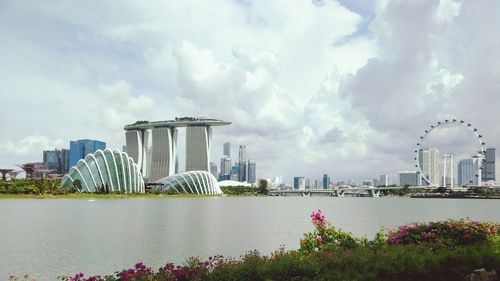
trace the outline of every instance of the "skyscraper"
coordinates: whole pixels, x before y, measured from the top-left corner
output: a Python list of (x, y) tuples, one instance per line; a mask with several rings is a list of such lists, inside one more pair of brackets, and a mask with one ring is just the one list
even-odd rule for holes
[(144, 178), (149, 178), (149, 171), (147, 163), (149, 162), (149, 158), (146, 152), (149, 143), (150, 135), (151, 130), (143, 129), (136, 129), (130, 130), (125, 132), (126, 146), (126, 152), (134, 161), (138, 166), (141, 173)]
[[(143, 168), (147, 172), (142, 175), (149, 180), (147, 182), (154, 182), (162, 178), (175, 174), (176, 148), (177, 138), (178, 132), (177, 128), (165, 127), (160, 127), (151, 129), (152, 140), (151, 149), (146, 141), (144, 149), (145, 154)], [(150, 150), (151, 154), (148, 153)]]
[(323, 177), (323, 189), (328, 189), (330, 185), (330, 177), (326, 174), (324, 174)]
[(387, 174), (382, 174), (381, 176), (380, 174), (380, 179), (378, 185), (386, 187), (389, 185), (389, 179)]
[(210, 162), (210, 173), (217, 179), (218, 177), (217, 164), (213, 162)]
[(175, 174), (178, 174), (179, 172), (179, 165), (178, 154), (176, 154), (175, 157)]
[(486, 182), (487, 181), (494, 181), (496, 180), (495, 169), (496, 171), (495, 158), (495, 148), (487, 148), (485, 158), (482, 165), (482, 181)]
[(294, 177), (294, 189), (297, 190), (305, 190), (306, 188), (306, 178), (304, 177)]
[(462, 159), (458, 164), (458, 176), (458, 185), (460, 186), (471, 185), (477, 185), (477, 179), (476, 175), (477, 169), (475, 169), (478, 163), (474, 163), (474, 159)]
[(230, 180), (231, 178), (231, 159), (227, 157), (223, 157), (220, 161), (220, 173), (219, 180)]
[[(192, 171), (196, 170), (209, 171), (212, 126), (222, 126), (232, 124), (221, 120), (204, 118), (182, 117), (174, 120), (160, 121), (138, 121), (134, 124), (126, 125), (124, 128), (126, 136), (126, 144), (127, 152), (141, 169), (142, 176), (145, 178), (147, 183), (154, 182), (160, 179), (174, 174), (178, 172), (178, 162), (176, 157), (177, 133), (179, 127), (186, 127), (186, 146), (185, 171)], [(151, 133), (152, 137), (148, 138)]]
[(68, 149), (64, 149), (58, 150), (59, 149), (55, 149), (53, 150), (49, 150), (43, 151), (43, 162), (47, 169), (55, 170), (58, 174), (64, 174), (68, 172), (70, 167), (69, 166), (69, 158), (70, 152)]
[(403, 172), (399, 172), (400, 184), (400, 186), (404, 187), (407, 186), (419, 186), (422, 184), (422, 180), (420, 174), (416, 171), (401, 171)]
[(238, 162), (245, 162), (246, 160), (246, 145), (240, 145), (239, 147), (238, 158)]
[(256, 165), (255, 161), (252, 160), (248, 160), (247, 163), (246, 167), (247, 171), (247, 181), (248, 183), (255, 184), (256, 182)]
[(227, 142), (223, 144), (223, 156), (226, 157), (230, 158), (231, 157), (230, 152), (230, 144), (231, 143)]
[(231, 177), (230, 179), (234, 181), (238, 181), (239, 179), (239, 165), (240, 164), (236, 163), (232, 166), (231, 173)]
[(69, 162), (69, 167), (75, 166), (79, 160), (85, 158), (88, 154), (93, 153), (99, 149), (103, 150), (106, 149), (106, 143), (101, 141), (96, 140), (82, 139), (84, 140), (70, 141)]
[(440, 186), (441, 179), (439, 151), (435, 148), (431, 148), (429, 149), (423, 149), (419, 151), (419, 164), (422, 171), (425, 176), (429, 181), (428, 185), (435, 186)]
[(246, 159), (247, 161), (246, 154), (246, 145), (240, 145), (239, 147), (238, 158), (239, 174), (238, 179), (240, 182), (244, 182), (247, 181), (247, 167)]
[(209, 159), (211, 143), (211, 128), (208, 126), (188, 126), (186, 129), (186, 166), (185, 171), (209, 171)]

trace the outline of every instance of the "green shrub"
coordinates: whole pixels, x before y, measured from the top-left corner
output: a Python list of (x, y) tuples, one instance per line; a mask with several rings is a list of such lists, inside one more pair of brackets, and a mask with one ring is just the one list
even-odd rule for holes
[(314, 232), (305, 234), (298, 251), (286, 251), (282, 248), (269, 256), (262, 256), (256, 251), (251, 251), (242, 256), (240, 260), (224, 259), (219, 256), (202, 261), (197, 258), (191, 258), (183, 266), (175, 266), (170, 263), (155, 271), (139, 262), (134, 268), (118, 272), (114, 275), (84, 277), (83, 273), (79, 273), (72, 277), (62, 277), (63, 280), (80, 281), (110, 281), (114, 280), (127, 281), (152, 280), (250, 280), (254, 281), (277, 280), (440, 280), (464, 280), (466, 275), (479, 268), (500, 272), (500, 238), (499, 225), (468, 220), (451, 220), (421, 224), (408, 224), (388, 232), (380, 231), (373, 240), (353, 238), (351, 234), (335, 228), (326, 221), (320, 210), (311, 214), (311, 218), (315, 227)]
[(482, 222), (466, 219), (459, 220), (450, 220), (426, 223), (417, 223), (407, 224), (391, 230), (387, 234), (387, 242), (390, 244), (415, 244), (426, 243), (435, 246), (449, 246), (464, 245), (482, 242), (491, 242), (499, 236), (500, 232), (500, 225), (492, 223)]
[(361, 244), (361, 240), (354, 238), (351, 233), (345, 232), (330, 225), (325, 219), (320, 210), (313, 212), (310, 216), (315, 228), (314, 232), (304, 234), (303, 240), (301, 238), (299, 251), (303, 254), (308, 254), (332, 247), (351, 248), (355, 247)]

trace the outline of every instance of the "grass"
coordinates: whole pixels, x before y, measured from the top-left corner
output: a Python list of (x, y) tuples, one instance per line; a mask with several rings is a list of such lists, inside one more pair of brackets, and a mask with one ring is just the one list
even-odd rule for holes
[(44, 194), (0, 194), (0, 199), (88, 199), (92, 198), (97, 199), (112, 199), (135, 198), (185, 198), (208, 197), (222, 197), (225, 195), (213, 195), (191, 194), (175, 194), (171, 195), (165, 194), (154, 194), (150, 193), (140, 194), (105, 194), (83, 193), (73, 193), (69, 194), (60, 195)]

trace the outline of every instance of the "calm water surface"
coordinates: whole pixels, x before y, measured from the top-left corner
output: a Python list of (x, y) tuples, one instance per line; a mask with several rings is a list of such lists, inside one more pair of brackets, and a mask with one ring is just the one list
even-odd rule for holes
[(168, 262), (179, 263), (191, 256), (206, 258), (211, 255), (220, 254), (227, 256), (238, 257), (246, 251), (256, 249), (266, 255), (283, 245), (288, 249), (296, 249), (303, 233), (313, 229), (308, 216), (314, 210), (321, 209), (331, 223), (358, 236), (367, 236), (371, 238), (381, 227), (392, 227), (409, 222), (434, 220), (448, 218), (469, 218), (500, 222), (500, 200), (415, 199), (396, 197), (374, 198), (290, 197), (242, 197), (214, 198), (205, 197), (201, 198), (171, 198), (97, 199), (93, 202), (83, 199), (0, 199), (0, 281), (5, 279), (10, 271), (18, 275), (28, 272), (39, 280), (55, 280), (57, 275), (80, 272), (106, 274), (131, 266), (140, 260), (156, 269)]

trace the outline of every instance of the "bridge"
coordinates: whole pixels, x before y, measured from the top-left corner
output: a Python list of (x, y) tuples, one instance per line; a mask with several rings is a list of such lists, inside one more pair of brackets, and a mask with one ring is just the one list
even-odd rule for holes
[(321, 195), (327, 195), (333, 197), (343, 197), (347, 194), (368, 194), (369, 197), (379, 197), (381, 191), (396, 190), (404, 189), (401, 187), (384, 187), (362, 186), (345, 188), (321, 189), (296, 190), (273, 190), (269, 191), (270, 195), (280, 196), (295, 195), (306, 196)]
[[(362, 194), (371, 197), (380, 197), (381, 191), (398, 190), (406, 188), (404, 187), (378, 187), (363, 185), (365, 186), (350, 187), (352, 186), (341, 186), (336, 188), (330, 189), (317, 189), (299, 190), (295, 189), (291, 190), (270, 190), (268, 194), (278, 196), (299, 195), (305, 197), (315, 195), (319, 195), (335, 197), (343, 197), (347, 194), (356, 195)], [(436, 187), (410, 186), (409, 189), (425, 189), (428, 191), (436, 190), (438, 188)], [(463, 192), (468, 190), (468, 187), (455, 187), (451, 188), (447, 188), (447, 190), (456, 191), (461, 191)], [(496, 185), (487, 188), (490, 190), (500, 191), (500, 186)]]

